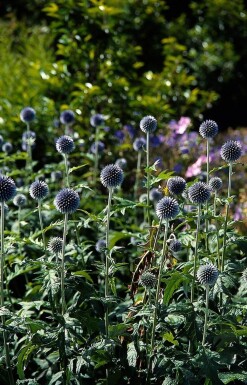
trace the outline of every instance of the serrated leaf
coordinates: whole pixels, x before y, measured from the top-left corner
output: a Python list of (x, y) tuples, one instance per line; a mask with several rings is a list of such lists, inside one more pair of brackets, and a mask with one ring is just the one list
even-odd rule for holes
[(176, 346), (180, 345), (178, 344), (180, 343), (176, 340), (175, 340), (173, 335), (172, 332), (168, 332), (163, 335), (163, 339), (171, 343)]
[(165, 279), (166, 285), (164, 292), (163, 304), (168, 305), (169, 302), (174, 292), (181, 284), (185, 278), (182, 274), (183, 273), (175, 272), (167, 279)]
[(88, 165), (88, 163), (81, 165), (70, 168), (68, 172), (70, 173), (68, 174), (70, 174), (75, 171), (84, 167)]
[(130, 367), (134, 367), (134, 368), (136, 367), (137, 357), (137, 352), (135, 348), (134, 342), (130, 342), (132, 343), (128, 344), (127, 351), (127, 357), (128, 363)]
[(219, 373), (219, 377), (221, 381), (225, 384), (231, 383), (232, 381), (239, 380), (246, 381), (247, 379), (247, 372), (236, 373), (222, 372), (223, 373)]

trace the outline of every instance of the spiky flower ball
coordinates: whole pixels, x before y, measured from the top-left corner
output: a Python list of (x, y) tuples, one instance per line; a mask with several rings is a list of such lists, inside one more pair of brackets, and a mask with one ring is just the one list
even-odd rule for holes
[(98, 153), (102, 153), (103, 152), (105, 148), (105, 144), (101, 141), (97, 141), (93, 143), (90, 148), (90, 152), (94, 154), (96, 153), (96, 148), (98, 151)]
[(222, 187), (223, 183), (221, 178), (217, 177), (214, 177), (209, 180), (209, 187), (210, 187), (212, 191), (216, 192), (220, 190)]
[(183, 178), (179, 176), (175, 176), (168, 179), (167, 184), (168, 191), (172, 194), (173, 194), (177, 195), (182, 194), (186, 187), (186, 182)]
[(140, 122), (140, 127), (143, 132), (147, 133), (151, 133), (155, 131), (157, 127), (157, 120), (152, 116), (144, 116)]
[(56, 147), (57, 151), (61, 153), (62, 154), (67, 154), (71, 153), (74, 149), (75, 147), (73, 139), (69, 136), (66, 135), (62, 135), (56, 142)]
[(140, 285), (148, 289), (154, 288), (156, 285), (157, 279), (155, 275), (151, 272), (149, 271), (145, 271), (141, 276), (139, 280)]
[(247, 267), (242, 273), (241, 279), (243, 280), (241, 281), (245, 281), (243, 282), (247, 283)]
[(151, 201), (157, 202), (163, 198), (163, 194), (162, 193), (159, 189), (155, 188), (152, 188), (149, 193), (149, 197)]
[(54, 182), (62, 179), (63, 176), (61, 171), (59, 170), (55, 170), (57, 171), (52, 171), (51, 174), (51, 178), (52, 182)]
[(23, 121), (25, 123), (29, 123), (35, 119), (36, 113), (34, 109), (30, 107), (27, 107), (23, 109), (22, 110), (20, 114), (20, 118), (22, 122)]
[(205, 265), (201, 265), (198, 270), (197, 273), (197, 278), (199, 282), (203, 285), (208, 285), (212, 286), (216, 283), (219, 273), (218, 274), (218, 269), (212, 264), (209, 264)]
[(179, 212), (179, 207), (178, 203), (174, 198), (168, 197), (164, 197), (157, 203), (156, 208), (156, 213), (159, 219), (171, 219), (177, 216)]
[(196, 182), (196, 183), (189, 187), (188, 190), (188, 196), (190, 200), (192, 203), (201, 204), (206, 202), (210, 197), (210, 188), (206, 183), (202, 182)]
[(101, 252), (104, 251), (105, 247), (106, 249), (106, 241), (102, 239), (100, 239), (96, 242), (95, 247), (95, 248), (97, 252)]
[(212, 120), (206, 120), (200, 125), (199, 130), (200, 135), (205, 139), (213, 138), (218, 132), (218, 126), (216, 122)]
[(176, 252), (175, 253), (180, 251), (182, 247), (182, 243), (178, 240), (173, 240), (172, 242), (171, 240), (169, 247), (172, 252)]
[(226, 142), (225, 142), (221, 148), (221, 151), (220, 151), (222, 159), (229, 163), (236, 161), (241, 157), (242, 153), (242, 147), (239, 141), (236, 141), (230, 140)]
[(2, 146), (2, 151), (6, 153), (6, 154), (10, 154), (8, 153), (12, 152), (13, 148), (12, 144), (9, 142), (5, 142)]
[(101, 172), (100, 177), (101, 182), (105, 187), (110, 188), (116, 187), (120, 185), (122, 183), (123, 179), (123, 171), (119, 166), (114, 164), (110, 164), (110, 165), (105, 166)]
[(49, 191), (48, 186), (44, 181), (36, 181), (32, 183), (29, 189), (30, 196), (34, 199), (37, 200), (42, 200), (47, 196)]
[(48, 249), (51, 253), (58, 254), (62, 252), (63, 244), (63, 239), (60, 237), (51, 237), (48, 243)]
[(13, 200), (14, 205), (18, 207), (22, 207), (26, 204), (27, 200), (26, 196), (20, 193), (16, 195)]
[(60, 122), (65, 125), (72, 125), (70, 124), (74, 123), (75, 119), (75, 115), (73, 111), (71, 110), (67, 110), (63, 111), (60, 115)]
[(115, 164), (121, 168), (121, 169), (125, 169), (127, 166), (127, 160), (124, 158), (120, 158), (116, 160)]
[(63, 188), (56, 196), (54, 202), (54, 204), (57, 210), (64, 214), (71, 214), (75, 212), (79, 206), (80, 202), (80, 199), (78, 193), (72, 189), (67, 188)]
[(11, 199), (15, 196), (16, 192), (16, 187), (15, 183), (12, 178), (0, 175), (0, 202), (4, 202), (7, 201)]
[(136, 138), (133, 143), (133, 147), (135, 151), (139, 151), (143, 150), (146, 146), (146, 142), (145, 138), (141, 137), (137, 138)]
[(92, 115), (90, 119), (90, 123), (93, 127), (100, 126), (104, 124), (104, 116), (101, 114), (97, 114), (99, 113)]

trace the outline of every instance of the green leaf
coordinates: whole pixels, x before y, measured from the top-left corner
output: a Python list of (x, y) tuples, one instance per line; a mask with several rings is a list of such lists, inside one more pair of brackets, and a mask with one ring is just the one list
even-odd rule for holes
[(170, 332), (168, 332), (163, 335), (163, 339), (171, 343), (176, 346), (180, 345), (178, 344), (180, 343), (176, 340), (174, 338), (173, 334)]
[[(63, 371), (61, 371), (57, 372), (57, 373), (53, 375), (51, 381), (47, 384), (50, 385), (54, 384), (57, 380), (61, 379), (62, 381)], [(62, 383), (61, 381), (60, 383)]]
[(21, 349), (19, 355), (18, 353), (17, 362), (17, 367), (18, 377), (19, 375), (20, 379), (24, 379), (25, 378), (24, 369), (26, 363), (28, 359), (28, 356), (36, 349), (36, 345), (33, 345), (32, 342), (29, 342), (28, 344)]
[(239, 380), (246, 381), (247, 377), (247, 372), (236, 373), (222, 372), (223, 373), (219, 373), (219, 377), (221, 381), (225, 384), (231, 383), (232, 381)]
[(82, 276), (92, 283), (93, 283), (93, 281), (90, 275), (85, 271), (75, 271), (77, 272), (72, 272), (71, 275), (76, 276)]
[(184, 280), (185, 278), (185, 276), (178, 272), (174, 272), (168, 279), (165, 279), (166, 285), (164, 292), (163, 304), (168, 305), (169, 302), (175, 290), (178, 289), (178, 288)]
[(137, 352), (135, 348), (134, 342), (130, 342), (132, 343), (128, 344), (127, 351), (127, 357), (128, 363), (130, 367), (134, 367), (134, 368), (136, 367), (137, 357)]
[(73, 167), (69, 169), (69, 174), (75, 171), (84, 167), (88, 165), (87, 163), (85, 164)]

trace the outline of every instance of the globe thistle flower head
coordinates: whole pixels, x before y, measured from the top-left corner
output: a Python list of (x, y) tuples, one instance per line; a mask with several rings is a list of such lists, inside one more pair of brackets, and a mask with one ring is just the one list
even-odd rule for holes
[(0, 175), (0, 202), (4, 202), (9, 200), (13, 198), (15, 196), (16, 192), (16, 187), (15, 183), (12, 178)]
[(163, 219), (171, 219), (177, 216), (179, 212), (179, 205), (177, 201), (173, 198), (169, 197), (164, 197), (157, 203), (156, 208), (156, 214), (160, 220)]
[(105, 148), (105, 144), (101, 141), (97, 141), (93, 143), (90, 148), (90, 152), (94, 154), (96, 153), (96, 148), (98, 149), (98, 153), (102, 153), (103, 152)]
[(143, 132), (147, 133), (151, 133), (155, 131), (157, 127), (157, 121), (154, 117), (149, 115), (142, 118), (140, 122), (140, 127)]
[(163, 198), (163, 194), (162, 193), (159, 189), (155, 188), (152, 188), (149, 193), (149, 197), (151, 201), (157, 202)]
[(71, 110), (67, 110), (63, 111), (60, 115), (60, 122), (65, 125), (70, 125), (74, 123), (75, 119), (75, 115), (73, 111)]
[(96, 242), (95, 247), (95, 248), (97, 252), (101, 252), (105, 250), (106, 246), (106, 241), (102, 239), (100, 239)]
[(186, 187), (186, 182), (183, 178), (179, 176), (175, 176), (168, 179), (167, 184), (168, 191), (172, 194), (177, 195), (182, 194)]
[(75, 212), (78, 208), (80, 203), (80, 199), (78, 193), (72, 189), (67, 188), (63, 188), (56, 196), (54, 202), (54, 204), (57, 210), (64, 214), (71, 214)]
[(197, 182), (188, 188), (188, 196), (191, 202), (197, 204), (201, 204), (206, 202), (210, 197), (210, 188), (206, 183), (202, 182)]
[(209, 180), (209, 187), (210, 187), (212, 191), (216, 192), (220, 190), (222, 187), (223, 183), (221, 178), (217, 177), (214, 177)]
[(40, 181), (38, 180), (34, 182), (33, 182), (30, 187), (29, 190), (30, 195), (33, 199), (38, 200), (42, 200), (47, 196), (49, 191), (48, 186), (44, 181)]
[(13, 200), (14, 205), (18, 207), (22, 207), (26, 204), (27, 200), (26, 196), (20, 193), (16, 195)]
[(101, 182), (103, 185), (104, 186), (108, 188), (113, 188), (118, 186), (121, 185), (122, 182), (124, 177), (123, 175), (123, 171), (119, 166), (114, 164), (110, 164), (110, 165), (105, 166), (101, 172), (100, 177)]
[(23, 121), (25, 123), (29, 123), (35, 119), (36, 113), (34, 109), (30, 107), (27, 107), (23, 109), (22, 110), (20, 114), (20, 118), (22, 122)]
[(242, 154), (242, 147), (239, 141), (236, 141), (230, 140), (226, 142), (225, 142), (221, 148), (220, 154), (221, 154), (222, 159), (229, 163), (237, 161), (241, 156)]
[(135, 151), (140, 151), (144, 149), (145, 149), (146, 145), (146, 141), (145, 138), (141, 137), (137, 138), (136, 138), (133, 143), (133, 147)]
[(13, 147), (11, 143), (9, 142), (5, 142), (2, 146), (2, 151), (6, 153), (7, 154), (11, 153), (13, 149)]
[(213, 138), (218, 132), (218, 126), (216, 122), (212, 120), (206, 120), (200, 125), (199, 130), (200, 135), (205, 139)]
[(199, 282), (203, 285), (207, 285), (212, 286), (216, 283), (219, 273), (218, 274), (218, 269), (212, 264), (209, 264), (205, 265), (201, 265), (198, 270), (197, 273), (197, 278)]
[(169, 247), (172, 252), (176, 252), (175, 253), (180, 251), (182, 247), (182, 243), (178, 240), (172, 240), (170, 243)]
[(247, 267), (242, 273), (242, 274), (241, 278), (243, 282), (247, 283)]
[(51, 181), (54, 182), (55, 182), (62, 179), (62, 175), (63, 176), (61, 171), (57, 170), (58, 171), (52, 171), (51, 174)]
[(48, 243), (48, 249), (51, 253), (58, 254), (62, 252), (63, 244), (63, 239), (60, 237), (51, 237)]
[(73, 139), (69, 136), (66, 135), (62, 135), (56, 142), (56, 147), (57, 151), (61, 153), (62, 154), (67, 154), (71, 153), (74, 149), (75, 147)]
[(144, 287), (148, 289), (151, 289), (155, 287), (156, 285), (157, 279), (155, 275), (151, 272), (149, 271), (145, 271), (141, 276), (139, 280), (139, 284)]
[(121, 169), (125, 169), (127, 166), (127, 160), (124, 158), (120, 158), (116, 160), (115, 164), (121, 168)]
[(100, 126), (104, 124), (104, 116), (101, 114), (97, 113), (97, 114), (92, 115), (90, 119), (90, 124), (94, 127)]

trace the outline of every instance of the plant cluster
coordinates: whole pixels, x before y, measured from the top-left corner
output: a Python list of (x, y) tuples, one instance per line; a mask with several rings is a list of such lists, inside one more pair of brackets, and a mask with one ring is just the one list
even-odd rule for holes
[[(67, 108), (60, 116), (63, 133), (54, 139), (52, 159), (58, 159), (39, 168), (33, 157), (35, 151), (39, 149), (34, 136), (27, 135), (25, 151), (6, 155), (3, 151), (1, 162), (0, 192), (1, 216), (0, 285), (1, 347), (0, 374), (1, 384), (50, 384), (147, 384), (245, 384), (247, 379), (246, 362), (247, 343), (246, 304), (247, 285), (246, 262), (247, 239), (236, 228), (231, 208), (236, 200), (234, 172), (243, 167), (244, 144), (236, 140), (228, 140), (222, 143), (219, 151), (220, 165), (212, 167), (210, 155), (219, 129), (214, 121), (204, 121), (198, 131), (205, 143), (200, 156), (205, 156), (206, 171), (190, 177), (179, 172), (164, 170), (156, 157), (158, 148), (151, 138), (163, 134), (159, 131), (159, 121), (149, 114), (140, 120), (139, 131), (129, 126), (118, 132), (111, 132), (101, 114), (91, 115), (91, 138), (83, 141), (76, 131), (76, 114)], [(28, 107), (21, 111), (20, 118), (29, 133), (38, 116), (32, 108)], [(188, 122), (184, 125), (172, 122), (177, 139), (187, 132)], [(100, 151), (99, 140), (106, 146)], [(16, 166), (18, 162), (24, 163), (20, 170)]]

